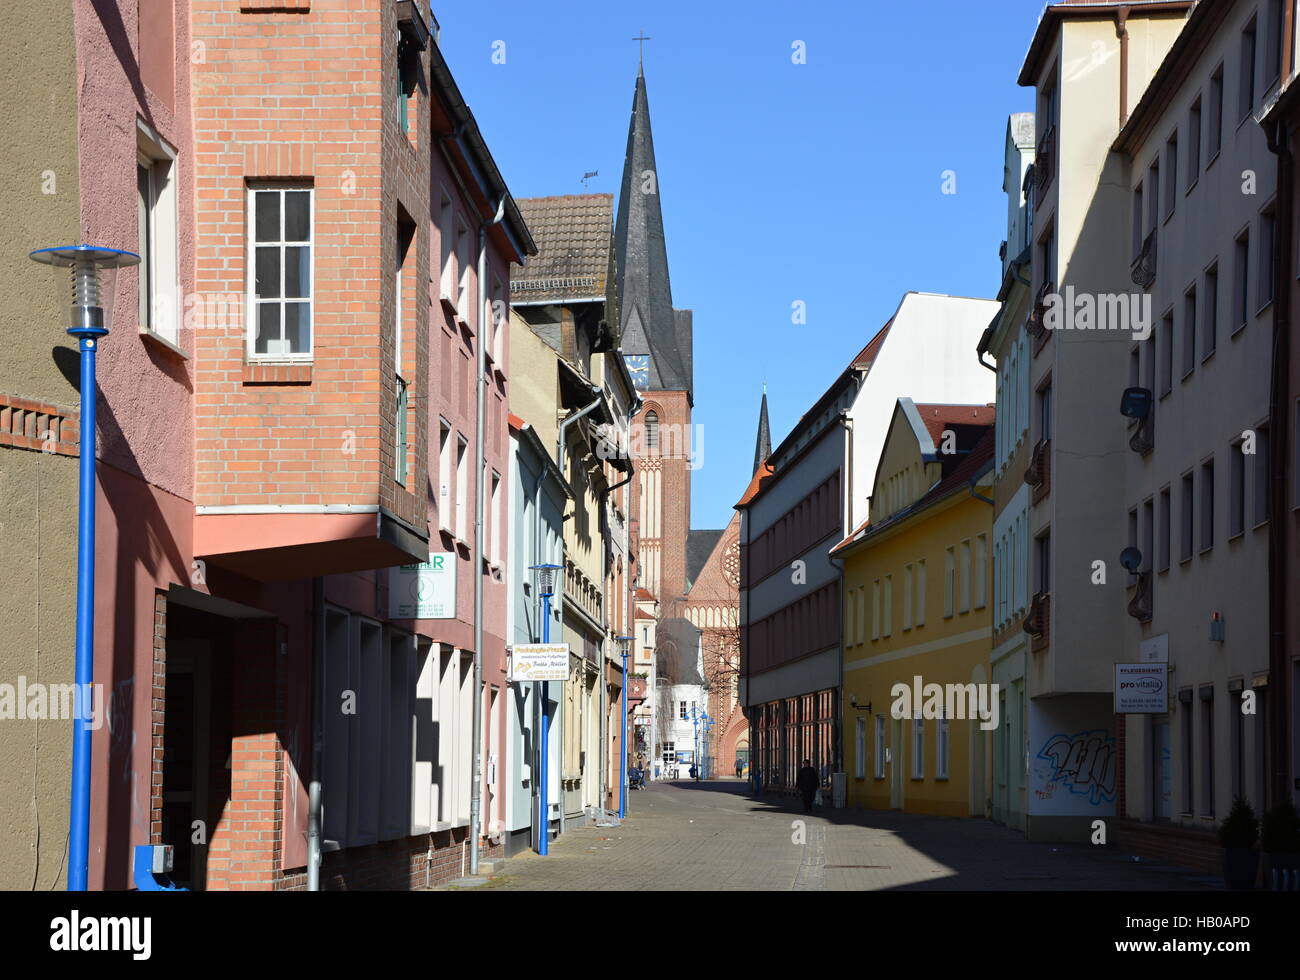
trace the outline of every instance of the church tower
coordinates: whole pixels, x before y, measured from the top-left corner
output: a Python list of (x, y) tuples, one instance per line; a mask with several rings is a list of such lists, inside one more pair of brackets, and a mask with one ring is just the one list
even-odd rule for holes
[(638, 476), (634, 482), (633, 513), (642, 585), (660, 600), (661, 615), (672, 616), (687, 587), (687, 539), (690, 526), (690, 477), (692, 448), (692, 311), (673, 309), (661, 204), (659, 174), (656, 166), (644, 72), (639, 68), (636, 81), (615, 228), (615, 258), (620, 342), (627, 366), (645, 405), (635, 423), (641, 457), (636, 460)]

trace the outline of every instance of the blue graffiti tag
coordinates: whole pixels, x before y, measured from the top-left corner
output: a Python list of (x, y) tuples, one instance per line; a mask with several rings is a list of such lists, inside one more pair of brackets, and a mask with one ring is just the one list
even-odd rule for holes
[(1049, 783), (1061, 782), (1073, 795), (1088, 795), (1090, 804), (1096, 806), (1103, 802), (1113, 801), (1115, 797), (1116, 759), (1113, 736), (1105, 730), (1090, 730), (1071, 735), (1060, 733), (1049, 737), (1037, 757), (1053, 764), (1053, 769)]

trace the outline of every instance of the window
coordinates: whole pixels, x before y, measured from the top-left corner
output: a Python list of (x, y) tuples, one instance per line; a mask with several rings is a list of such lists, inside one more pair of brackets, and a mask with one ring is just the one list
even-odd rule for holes
[(248, 247), (250, 302), (249, 354), (254, 357), (307, 359), (313, 354), (311, 329), (313, 272), (312, 249), (312, 188), (297, 186), (250, 186), (248, 193), (248, 225), (253, 231)]
[(1201, 463), (1200, 525), (1200, 551), (1205, 552), (1212, 548), (1214, 543), (1214, 461), (1212, 459)]
[(1214, 689), (1211, 684), (1199, 688), (1199, 697), (1201, 709), (1201, 804), (1200, 811), (1203, 816), (1214, 816), (1214, 756), (1215, 752), (1214, 733)]
[(914, 566), (910, 563), (904, 565), (903, 574), (902, 621), (904, 631), (911, 630), (913, 621), (913, 592)]
[(982, 534), (976, 537), (974, 555), (973, 596), (973, 608), (978, 609), (984, 608), (986, 604), (988, 559), (987, 548), (987, 537)]
[(914, 779), (924, 779), (924, 719), (916, 716), (913, 720), (912, 747), (912, 775)]
[(494, 470), (491, 475), (490, 488), (490, 506), (486, 522), (488, 531), (487, 554), (492, 565), (501, 566), (501, 540), (504, 523), (500, 520), (501, 486), (501, 476)]
[(457, 435), (455, 473), (456, 482), (455, 489), (455, 536), (462, 542), (467, 541), (468, 465), (468, 442), (463, 436)]
[(1040, 440), (1045, 441), (1050, 439), (1052, 435), (1052, 388), (1050, 378), (1037, 392), (1039, 430), (1040, 434)]
[(1148, 498), (1143, 502), (1142, 515), (1142, 571), (1151, 572), (1155, 566), (1155, 503), (1153, 498)]
[(949, 719), (943, 714), (944, 710), (941, 706), (937, 721), (936, 760), (936, 779), (947, 779), (949, 775), (949, 754), (950, 744)]
[(683, 700), (679, 702), (679, 716), (681, 720), (688, 720), (688, 711), (687, 702)]
[(871, 636), (873, 641), (879, 639), (881, 635), (881, 585), (879, 580), (874, 580), (872, 587), (872, 627)]
[(1245, 483), (1246, 457), (1242, 450), (1244, 443), (1240, 440), (1236, 440), (1230, 450), (1229, 528), (1229, 538), (1242, 534), (1245, 528)]
[(1217, 341), (1218, 281), (1218, 266), (1217, 262), (1208, 268), (1205, 274), (1205, 292), (1201, 318), (1203, 339), (1202, 344), (1202, 357), (1203, 361), (1215, 352)]
[(1250, 249), (1249, 244), (1249, 229), (1245, 229), (1235, 240), (1235, 255), (1233, 289), (1233, 303), (1234, 317), (1232, 325), (1233, 334), (1245, 326), (1249, 318), (1248, 293), (1248, 276)]
[(1159, 340), (1158, 344), (1160, 356), (1160, 394), (1162, 398), (1171, 392), (1172, 384), (1174, 357), (1174, 318), (1172, 308), (1161, 319)]
[(1182, 376), (1185, 380), (1195, 371), (1195, 348), (1197, 329), (1197, 316), (1196, 289), (1194, 285), (1184, 296), (1184, 311), (1182, 331)]
[(1138, 183), (1134, 191), (1132, 217), (1132, 256), (1134, 261), (1140, 255), (1144, 241), (1143, 224), (1144, 211), (1143, 202), (1144, 193), (1142, 183)]
[(885, 775), (885, 720), (883, 715), (875, 715), (875, 733), (874, 774), (876, 779), (883, 779)]
[(403, 347), (408, 335), (404, 318), (413, 315), (413, 304), (406, 301), (406, 259), (415, 235), (415, 224), (409, 221), (404, 213), (399, 213), (396, 223), (396, 241), (394, 279), (394, 367), (396, 402), (394, 415), (395, 435), (394, 444), (395, 480), (399, 485), (406, 486), (408, 472), (409, 380), (403, 373)]
[(1160, 164), (1158, 156), (1150, 165), (1146, 182), (1148, 215), (1147, 224), (1148, 231), (1155, 231), (1159, 223), (1160, 214), (1159, 207), (1160, 190), (1161, 186), (1160, 177)]
[(959, 598), (959, 612), (964, 613), (969, 612), (971, 605), (972, 567), (971, 562), (971, 541), (963, 540), (959, 546), (958, 586)]
[(651, 410), (646, 413), (644, 425), (646, 449), (648, 453), (657, 453), (659, 449), (659, 418), (657, 412)]
[(1256, 21), (1253, 17), (1242, 33), (1240, 47), (1239, 86), (1239, 95), (1238, 116), (1242, 122), (1251, 114), (1255, 101), (1256, 35)]
[(450, 304), (455, 302), (456, 295), (455, 284), (456, 280), (455, 259), (455, 222), (453, 205), (449, 197), (443, 192), (439, 206), (439, 235), (441, 260), (440, 265), (440, 299)]
[(1165, 201), (1164, 218), (1169, 218), (1175, 211), (1177, 192), (1178, 135), (1176, 130), (1167, 141), (1165, 151), (1164, 176), (1165, 183), (1164, 192)]
[(665, 766), (671, 766), (676, 764), (675, 742), (664, 742), (662, 745), (662, 761)]
[(867, 738), (866, 729), (866, 718), (858, 717), (855, 721), (855, 778), (861, 779), (865, 777), (866, 765)]
[(1270, 434), (1267, 426), (1257, 426), (1256, 431), (1254, 478), (1254, 521), (1256, 525), (1266, 522), (1270, 516), (1270, 503), (1269, 490), (1271, 470), (1270, 459)]
[(888, 637), (892, 635), (892, 614), (893, 602), (892, 575), (885, 575), (883, 582), (883, 636)]
[(174, 345), (179, 341), (179, 295), (175, 152), (139, 123), (137, 130), (137, 206), (139, 267), (139, 328)]
[(1275, 214), (1271, 206), (1260, 216), (1260, 243), (1257, 262), (1258, 304), (1261, 309), (1273, 300), (1274, 278), (1273, 252), (1275, 245)]
[(1224, 65), (1220, 64), (1212, 76), (1210, 81), (1208, 107), (1208, 123), (1206, 135), (1206, 147), (1207, 167), (1220, 153), (1222, 139), (1223, 117)]
[(1039, 593), (1048, 593), (1051, 589), (1051, 539), (1050, 532), (1041, 535), (1035, 539), (1036, 552), (1035, 557), (1038, 587)]
[(1182, 780), (1182, 809), (1185, 814), (1192, 814), (1194, 809), (1194, 750), (1195, 744), (1193, 739), (1194, 719), (1192, 707), (1192, 693), (1190, 689), (1179, 691), (1179, 713), (1181, 720)]
[[(1127, 546), (1134, 548), (1138, 548), (1139, 526), (1138, 510), (1135, 506), (1128, 511), (1127, 519)], [(1137, 583), (1137, 571), (1129, 571), (1126, 577), (1126, 583), (1130, 588)]]
[(452, 453), (453, 442), (450, 423), (444, 418), (439, 419), (439, 490), (437, 503), (440, 529), (450, 531), (454, 530), (453, 513), (452, 507), (454, 500), (452, 493), (454, 468)]
[(1266, 89), (1279, 79), (1282, 60), (1283, 37), (1282, 20), (1282, 0), (1267, 0), (1266, 31), (1263, 71), (1263, 81)]
[(1245, 713), (1242, 709), (1242, 698), (1243, 690), (1233, 690), (1230, 685), (1228, 702), (1230, 715), (1232, 719), (1230, 753), (1231, 751), (1231, 790), (1233, 798), (1246, 795), (1245, 772)]
[(470, 309), (470, 278), (472, 263), (470, 256), (469, 233), (464, 224), (457, 220), (456, 227), (455, 249), (457, 265), (456, 310), (462, 320), (467, 320)]
[(1191, 559), (1194, 548), (1193, 544), (1194, 510), (1193, 475), (1189, 473), (1183, 475), (1181, 483), (1181, 537), (1180, 560), (1186, 561)]
[(944, 590), (944, 618), (953, 617), (956, 594), (956, 559), (954, 547), (947, 547), (945, 551)]
[(919, 627), (925, 625), (926, 607), (926, 562), (923, 558), (917, 564), (917, 582), (915, 594), (915, 624)]
[(1189, 110), (1188, 128), (1186, 188), (1189, 192), (1198, 180), (1200, 168), (1200, 154), (1202, 111), (1202, 102), (1199, 95)]
[(1171, 492), (1169, 486), (1161, 489), (1159, 497), (1160, 532), (1157, 571), (1166, 572), (1170, 566), (1172, 532), (1171, 523)]

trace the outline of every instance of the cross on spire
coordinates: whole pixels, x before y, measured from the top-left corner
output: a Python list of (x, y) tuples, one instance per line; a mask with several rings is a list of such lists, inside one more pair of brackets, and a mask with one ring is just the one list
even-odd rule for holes
[(644, 41), (652, 39), (651, 37), (644, 35), (644, 30), (642, 29), (637, 37), (631, 39), (639, 41), (639, 64), (643, 66), (644, 52)]

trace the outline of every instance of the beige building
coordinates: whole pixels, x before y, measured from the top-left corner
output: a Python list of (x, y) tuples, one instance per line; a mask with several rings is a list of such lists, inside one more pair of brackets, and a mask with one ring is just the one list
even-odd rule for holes
[(1126, 376), (1131, 337), (1125, 330), (1052, 330), (1048, 309), (1053, 295), (1125, 293), (1132, 291), (1127, 250), (1116, 246), (1115, 228), (1128, 228), (1128, 170), (1122, 157), (1109, 149), (1183, 25), (1189, 3), (1050, 5), (1040, 20), (1018, 81), (1036, 90), (1036, 150), (1033, 191), (1030, 429), (1031, 458), (1024, 477), (1030, 488), (1030, 605), (1024, 626), (1031, 639), (1026, 674), (1028, 744), (1027, 833), (1035, 839), (1088, 840), (1095, 819), (1115, 816), (1120, 779), (1112, 689), (1113, 663), (1125, 654), (1124, 580), (1117, 559), (1125, 543), (1127, 427), (1116, 409)]
[(1127, 176), (1133, 283), (1149, 297), (1154, 321), (1147, 339), (1129, 341), (1127, 385), (1150, 393), (1151, 409), (1144, 419), (1127, 419), (1129, 440), (1122, 458), (1128, 545), (1142, 554), (1136, 574), (1124, 575), (1127, 598), (1119, 660), (1169, 664), (1169, 712), (1126, 716), (1123, 728), (1124, 816), (1210, 831), (1240, 795), (1259, 808), (1269, 801), (1267, 739), (1270, 708), (1268, 581), (1268, 427), (1274, 285), (1276, 159), (1254, 117), (1276, 92), (1282, 69), (1281, 4), (1207, 1), (1198, 5), (1115, 142), (1113, 155)]

